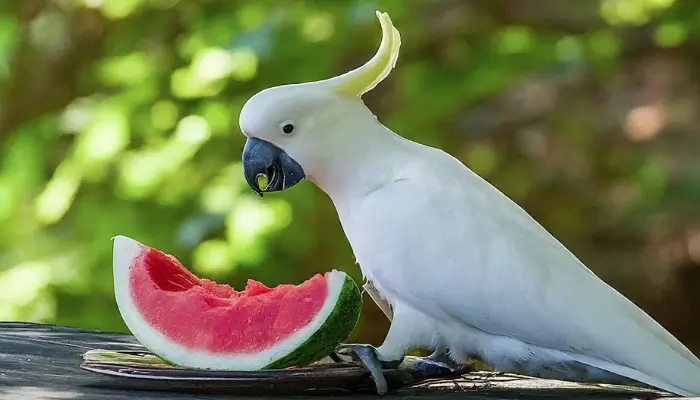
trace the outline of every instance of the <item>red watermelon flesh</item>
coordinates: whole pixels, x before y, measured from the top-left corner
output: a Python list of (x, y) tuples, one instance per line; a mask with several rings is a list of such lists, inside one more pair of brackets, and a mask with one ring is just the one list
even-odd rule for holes
[(253, 280), (248, 280), (245, 290), (237, 291), (230, 286), (199, 278), (185, 268), (174, 258), (155, 249), (144, 246), (141, 255), (132, 265), (129, 272), (129, 281), (133, 302), (144, 320), (170, 340), (188, 347), (215, 353), (254, 353), (273, 346), (288, 337), (300, 328), (307, 325), (318, 314), (328, 295), (328, 286), (325, 276), (318, 274), (298, 286), (286, 284), (278, 286), (273, 289)]

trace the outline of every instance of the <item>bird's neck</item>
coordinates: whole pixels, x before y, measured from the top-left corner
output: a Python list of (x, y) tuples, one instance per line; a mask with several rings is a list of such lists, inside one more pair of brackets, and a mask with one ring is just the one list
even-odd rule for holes
[(414, 143), (399, 136), (378, 122), (374, 117), (361, 125), (360, 129), (353, 127), (354, 132), (347, 132), (348, 136), (355, 139), (339, 147), (337, 151), (331, 152), (333, 159), (325, 160), (323, 170), (316, 171), (308, 178), (330, 196), (336, 205), (343, 202), (361, 198), (399, 179), (401, 172), (410, 153), (407, 149)]

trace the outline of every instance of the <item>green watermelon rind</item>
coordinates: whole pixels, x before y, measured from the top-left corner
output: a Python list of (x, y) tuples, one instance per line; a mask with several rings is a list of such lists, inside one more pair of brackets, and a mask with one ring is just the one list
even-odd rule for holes
[(268, 365), (262, 369), (280, 369), (292, 366), (306, 366), (328, 355), (339, 344), (348, 338), (359, 320), (362, 303), (362, 294), (353, 279), (346, 275), (344, 283), (334, 308), (322, 326), (303, 343), (289, 354)]

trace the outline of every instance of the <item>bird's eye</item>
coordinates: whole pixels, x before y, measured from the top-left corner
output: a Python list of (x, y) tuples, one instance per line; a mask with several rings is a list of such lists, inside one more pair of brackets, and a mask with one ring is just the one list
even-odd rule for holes
[(282, 127), (282, 131), (286, 134), (288, 134), (292, 133), (294, 129), (294, 125), (290, 123), (285, 123)]

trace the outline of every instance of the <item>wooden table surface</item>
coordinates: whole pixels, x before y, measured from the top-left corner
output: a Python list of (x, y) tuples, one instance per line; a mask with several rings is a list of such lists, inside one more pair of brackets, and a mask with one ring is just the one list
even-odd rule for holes
[[(102, 399), (106, 400), (149, 399), (237, 399), (262, 398), (229, 395), (176, 393), (145, 390), (128, 390), (119, 387), (119, 380), (86, 371), (79, 368), (84, 351), (97, 348), (119, 350), (132, 348), (137, 343), (133, 336), (121, 334), (85, 330), (58, 326), (16, 322), (0, 322), (0, 399)], [(641, 390), (633, 392), (593, 385), (582, 385), (528, 378), (511, 375), (499, 375), (488, 373), (472, 373), (455, 379), (427, 382), (400, 390), (384, 397), (386, 399), (458, 399), (473, 400), (526, 399), (534, 400), (558, 398), (597, 399), (647, 399), (662, 398), (662, 393)], [(334, 396), (324, 394), (307, 396), (275, 396), (271, 398), (311, 398), (315, 399), (338, 398), (366, 399), (380, 397), (372, 395), (356, 395), (341, 394)]]

